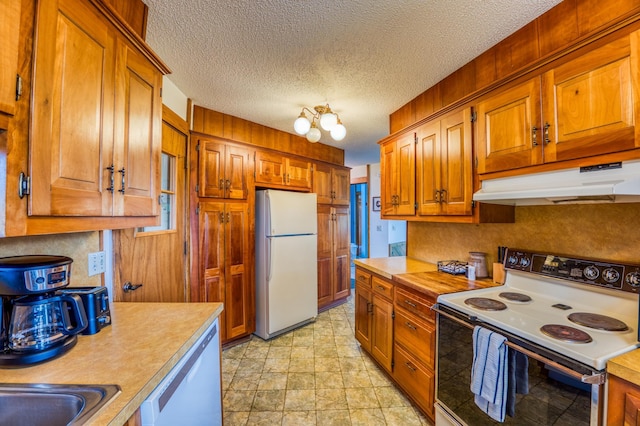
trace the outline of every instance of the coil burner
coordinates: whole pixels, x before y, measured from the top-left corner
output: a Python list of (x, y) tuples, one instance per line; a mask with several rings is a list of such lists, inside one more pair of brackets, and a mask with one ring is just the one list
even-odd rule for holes
[(499, 311), (507, 309), (507, 305), (497, 300), (489, 298), (479, 297), (472, 298), (468, 298), (463, 302), (468, 305), (476, 308), (481, 310), (494, 311)]
[(550, 337), (563, 341), (571, 343), (588, 343), (592, 342), (591, 336), (587, 333), (574, 327), (557, 324), (548, 324), (541, 327), (540, 331), (544, 334)]
[(625, 323), (617, 319), (604, 315), (592, 313), (577, 312), (569, 315), (568, 319), (573, 322), (580, 325), (591, 328), (606, 331), (627, 331), (629, 328)]

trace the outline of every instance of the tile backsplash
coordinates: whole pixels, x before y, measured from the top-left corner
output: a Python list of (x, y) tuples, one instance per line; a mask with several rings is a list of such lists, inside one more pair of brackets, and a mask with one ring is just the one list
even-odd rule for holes
[(554, 253), (580, 256), (640, 264), (640, 204), (633, 204), (608, 204), (516, 207), (516, 222), (512, 224), (481, 224), (477, 225), (413, 222), (408, 222), (407, 235), (407, 255), (424, 261), (433, 262), (452, 259), (467, 261), (469, 251), (486, 251), (489, 268), (497, 258), (497, 245)]
[(68, 256), (74, 260), (72, 265), (70, 286), (102, 286), (102, 274), (88, 277), (88, 253), (100, 250), (100, 232), (86, 232), (84, 233), (74, 233), (24, 237), (0, 238), (0, 257), (39, 254)]

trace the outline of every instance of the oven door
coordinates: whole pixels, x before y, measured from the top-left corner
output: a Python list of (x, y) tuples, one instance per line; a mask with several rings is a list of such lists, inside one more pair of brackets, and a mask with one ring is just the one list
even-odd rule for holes
[(438, 312), (436, 398), (436, 426), (456, 424), (474, 426), (499, 424), (477, 407), (474, 401), (474, 395), (470, 389), (473, 349), (472, 338), (474, 325), (480, 325), (493, 330), (507, 337), (509, 349), (524, 353), (528, 359), (528, 394), (524, 395), (516, 394), (515, 417), (506, 416), (504, 424), (521, 426), (530, 425), (534, 426), (562, 424), (571, 425), (600, 425), (602, 416), (601, 397), (604, 387), (604, 372), (596, 371), (529, 342), (524, 341), (503, 331), (471, 319), (467, 316), (440, 304), (433, 308)]

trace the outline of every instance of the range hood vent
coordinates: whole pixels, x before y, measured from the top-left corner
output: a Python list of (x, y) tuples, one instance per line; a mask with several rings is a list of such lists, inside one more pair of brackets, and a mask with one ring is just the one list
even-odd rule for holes
[(592, 166), (494, 179), (489, 179), (482, 181), (482, 188), (473, 195), (473, 200), (487, 203), (522, 206), (533, 205), (616, 203), (627, 203), (640, 202), (640, 161), (629, 161), (596, 165)]

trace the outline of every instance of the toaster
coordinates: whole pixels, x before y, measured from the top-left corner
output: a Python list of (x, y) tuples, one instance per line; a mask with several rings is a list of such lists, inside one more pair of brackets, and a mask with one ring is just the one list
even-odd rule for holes
[(97, 333), (103, 328), (111, 324), (111, 319), (110, 312), (108, 291), (106, 287), (68, 287), (59, 291), (60, 292), (79, 296), (82, 300), (85, 310), (88, 324), (87, 327), (81, 334), (90, 335)]

